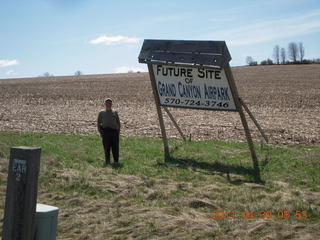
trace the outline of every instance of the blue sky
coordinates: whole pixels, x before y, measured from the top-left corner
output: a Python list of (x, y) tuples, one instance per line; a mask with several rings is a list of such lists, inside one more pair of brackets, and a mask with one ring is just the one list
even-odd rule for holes
[(171, 0), (154, 1), (146, 0), (127, 1), (123, 0), (113, 1), (109, 0), (0, 0), (0, 78), (33, 77), (41, 75), (45, 72), (58, 76), (63, 75), (73, 75), (75, 71), (79, 70), (85, 74), (96, 74), (120, 72), (126, 72), (131, 69), (135, 71), (146, 71), (146, 66), (138, 63), (137, 57), (144, 39), (221, 40), (225, 40), (232, 57), (231, 66), (245, 65), (245, 56), (251, 56), (259, 62), (264, 59), (272, 57), (273, 47), (277, 44), (281, 47), (287, 48), (289, 42), (303, 42), (305, 49), (305, 59), (320, 58), (320, 0), (226, 0), (222, 1), (208, 0), (189, 1)]

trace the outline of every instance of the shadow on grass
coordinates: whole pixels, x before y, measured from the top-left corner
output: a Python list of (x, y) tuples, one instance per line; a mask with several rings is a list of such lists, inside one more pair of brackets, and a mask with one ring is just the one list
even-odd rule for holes
[[(165, 163), (163, 163), (163, 165), (172, 164), (178, 167), (191, 169), (195, 171), (201, 172), (205, 174), (209, 174), (213, 175), (219, 173), (226, 174), (226, 177), (229, 182), (236, 185), (239, 185), (246, 182), (254, 182), (255, 171), (253, 169), (237, 165), (229, 165), (216, 161), (211, 163), (197, 160), (190, 158), (177, 158), (171, 157), (170, 160)], [(230, 176), (231, 173), (241, 175), (245, 177), (247, 179), (236, 179), (232, 180)]]

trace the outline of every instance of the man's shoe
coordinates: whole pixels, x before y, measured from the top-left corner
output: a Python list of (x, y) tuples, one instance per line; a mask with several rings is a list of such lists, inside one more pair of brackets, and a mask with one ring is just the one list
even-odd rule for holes
[(115, 162), (114, 161), (113, 166), (117, 168), (117, 167), (121, 167), (120, 166), (119, 162)]
[(105, 166), (110, 165), (110, 161), (105, 161), (103, 165)]

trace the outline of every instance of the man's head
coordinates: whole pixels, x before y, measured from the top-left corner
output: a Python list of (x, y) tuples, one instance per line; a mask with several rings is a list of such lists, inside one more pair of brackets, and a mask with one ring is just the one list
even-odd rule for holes
[(112, 99), (111, 98), (107, 98), (105, 101), (105, 104), (106, 110), (111, 110), (112, 108)]

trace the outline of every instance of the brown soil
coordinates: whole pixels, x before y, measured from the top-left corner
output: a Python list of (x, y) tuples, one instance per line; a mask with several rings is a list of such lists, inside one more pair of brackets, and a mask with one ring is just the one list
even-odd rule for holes
[[(0, 131), (64, 133), (96, 134), (96, 118), (98, 113), (103, 107), (103, 98), (112, 97), (121, 119), (123, 136), (137, 136), (160, 137), (160, 130), (149, 78), (147, 73), (131, 74), (120, 74), (61, 77), (56, 77), (0, 80)], [(232, 68), (240, 95), (244, 100), (270, 138), (271, 143), (292, 144), (320, 144), (320, 65), (301, 65), (238, 67)], [(187, 136), (191, 135), (193, 140), (214, 139), (228, 141), (245, 141), (244, 133), (238, 113), (169, 108)], [(169, 137), (178, 138), (179, 134), (165, 114), (166, 127)], [(249, 121), (255, 141), (260, 141), (261, 136), (250, 120)]]

